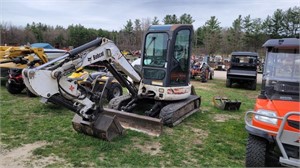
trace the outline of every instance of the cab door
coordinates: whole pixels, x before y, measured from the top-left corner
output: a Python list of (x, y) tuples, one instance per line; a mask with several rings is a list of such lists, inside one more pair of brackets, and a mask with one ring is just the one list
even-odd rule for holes
[(168, 63), (169, 61), (168, 68), (168, 86), (187, 86), (189, 83), (190, 65), (191, 47), (192, 29), (189, 27), (184, 28), (184, 27), (175, 32), (174, 33), (173, 39), (175, 39), (171, 45), (170, 53)]

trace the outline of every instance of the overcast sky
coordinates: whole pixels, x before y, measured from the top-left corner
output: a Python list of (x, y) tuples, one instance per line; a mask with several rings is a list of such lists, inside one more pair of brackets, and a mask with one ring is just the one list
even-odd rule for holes
[(107, 30), (121, 30), (130, 18), (133, 22), (136, 19), (154, 18), (156, 15), (162, 24), (163, 17), (169, 14), (176, 14), (178, 17), (185, 13), (190, 14), (195, 21), (193, 24), (195, 29), (201, 26), (212, 16), (216, 16), (222, 27), (230, 27), (234, 19), (236, 19), (239, 15), (246, 16), (250, 14), (251, 18), (260, 18), (265, 19), (268, 15), (272, 15), (276, 9), (281, 9), (285, 10), (290, 7), (299, 6), (299, 0), (0, 0), (1, 8), (1, 23), (8, 23), (17, 26), (26, 26), (27, 23), (37, 22), (53, 26), (59, 25), (66, 28), (72, 24), (80, 24), (87, 28), (93, 28), (97, 29), (101, 28)]

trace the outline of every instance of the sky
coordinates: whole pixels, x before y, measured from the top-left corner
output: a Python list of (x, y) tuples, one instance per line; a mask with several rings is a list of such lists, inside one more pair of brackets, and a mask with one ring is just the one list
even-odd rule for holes
[(300, 6), (299, 0), (0, 0), (0, 18), (2, 23), (25, 27), (27, 23), (41, 23), (52, 26), (60, 25), (66, 28), (70, 25), (80, 24), (87, 28), (103, 29), (111, 31), (113, 30), (120, 31), (130, 18), (133, 22), (136, 19), (144, 20), (148, 18), (152, 19), (157, 16), (161, 24), (164, 17), (169, 14), (172, 15), (174, 14), (178, 17), (185, 13), (190, 14), (195, 21), (193, 24), (195, 28), (202, 27), (211, 16), (216, 16), (219, 22), (221, 27), (230, 27), (235, 19), (240, 15), (243, 17), (249, 15), (253, 18), (258, 18), (265, 19), (268, 15), (272, 15), (276, 9), (286, 10), (291, 7)]

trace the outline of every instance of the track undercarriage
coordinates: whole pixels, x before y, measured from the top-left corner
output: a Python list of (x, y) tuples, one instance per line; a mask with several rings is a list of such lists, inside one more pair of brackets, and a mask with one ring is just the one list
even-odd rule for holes
[(163, 125), (167, 126), (172, 127), (182, 122), (186, 118), (196, 112), (199, 111), (201, 100), (200, 96), (192, 95), (184, 100), (172, 102), (164, 102), (156, 101), (145, 99), (138, 100), (132, 99), (131, 95), (122, 95), (124, 96), (117, 97), (111, 100), (108, 106), (110, 108), (103, 108), (99, 113), (98, 117), (93, 121), (89, 121), (85, 120), (77, 114), (73, 117), (72, 123), (73, 127), (77, 132), (82, 133), (102, 139), (110, 140), (119, 135), (124, 135), (125, 133), (124, 128), (133, 130), (141, 132), (154, 136), (158, 136), (162, 133)]
[(170, 126), (170, 127), (174, 126), (178, 124), (185, 118), (198, 111), (200, 107), (201, 102), (201, 98), (196, 95), (190, 95), (187, 99), (178, 101), (155, 101), (147, 99), (134, 99), (129, 95), (125, 95), (123, 96), (117, 97), (111, 100), (109, 104), (109, 108), (117, 110), (125, 111), (147, 116), (161, 119), (164, 125)]

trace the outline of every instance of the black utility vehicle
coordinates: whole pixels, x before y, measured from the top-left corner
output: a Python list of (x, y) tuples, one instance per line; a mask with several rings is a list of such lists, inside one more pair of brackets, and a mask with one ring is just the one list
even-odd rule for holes
[(257, 73), (258, 55), (256, 52), (232, 52), (231, 57), (231, 63), (229, 69), (227, 70), (227, 74), (226, 87), (232, 87), (232, 83), (237, 83), (248, 87), (249, 89), (256, 90), (257, 77)]

